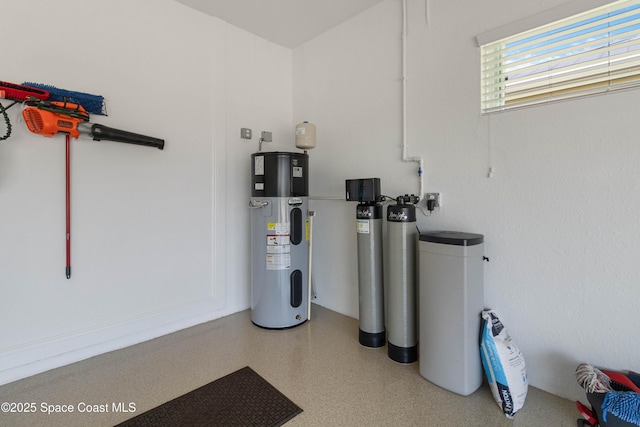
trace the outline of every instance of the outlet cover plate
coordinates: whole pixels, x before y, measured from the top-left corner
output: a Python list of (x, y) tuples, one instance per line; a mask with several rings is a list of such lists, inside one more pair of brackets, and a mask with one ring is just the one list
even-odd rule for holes
[(252, 130), (249, 128), (241, 128), (241, 138), (244, 139), (251, 139), (252, 137)]
[(426, 193), (425, 201), (426, 200), (434, 200), (435, 202), (434, 207), (441, 207), (442, 205), (441, 193)]

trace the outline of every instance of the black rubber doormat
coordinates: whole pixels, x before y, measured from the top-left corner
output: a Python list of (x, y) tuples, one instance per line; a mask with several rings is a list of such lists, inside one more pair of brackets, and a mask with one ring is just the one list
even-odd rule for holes
[(141, 426), (281, 426), (303, 411), (299, 407), (248, 366), (234, 372), (117, 425), (129, 427)]

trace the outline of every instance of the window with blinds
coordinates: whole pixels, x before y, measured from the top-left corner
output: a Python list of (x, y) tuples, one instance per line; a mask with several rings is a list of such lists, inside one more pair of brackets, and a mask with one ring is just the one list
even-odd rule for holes
[(482, 79), (482, 112), (487, 113), (537, 104), (640, 86), (640, 1), (621, 0), (556, 22), (492, 42), (481, 45)]

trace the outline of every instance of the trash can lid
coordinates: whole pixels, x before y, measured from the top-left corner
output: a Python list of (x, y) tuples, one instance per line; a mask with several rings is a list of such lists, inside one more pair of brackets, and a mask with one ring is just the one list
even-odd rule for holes
[(419, 239), (421, 241), (453, 245), (462, 246), (471, 246), (483, 243), (485, 237), (481, 234), (451, 231), (436, 231), (438, 232), (421, 233)]

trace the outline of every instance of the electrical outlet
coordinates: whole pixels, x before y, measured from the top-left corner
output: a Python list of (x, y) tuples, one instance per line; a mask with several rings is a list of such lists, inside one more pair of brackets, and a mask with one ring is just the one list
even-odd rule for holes
[(442, 198), (440, 193), (426, 193), (425, 201), (426, 200), (435, 200), (434, 207), (442, 207)]
[(252, 139), (252, 130), (248, 128), (241, 128), (241, 138), (244, 139)]

